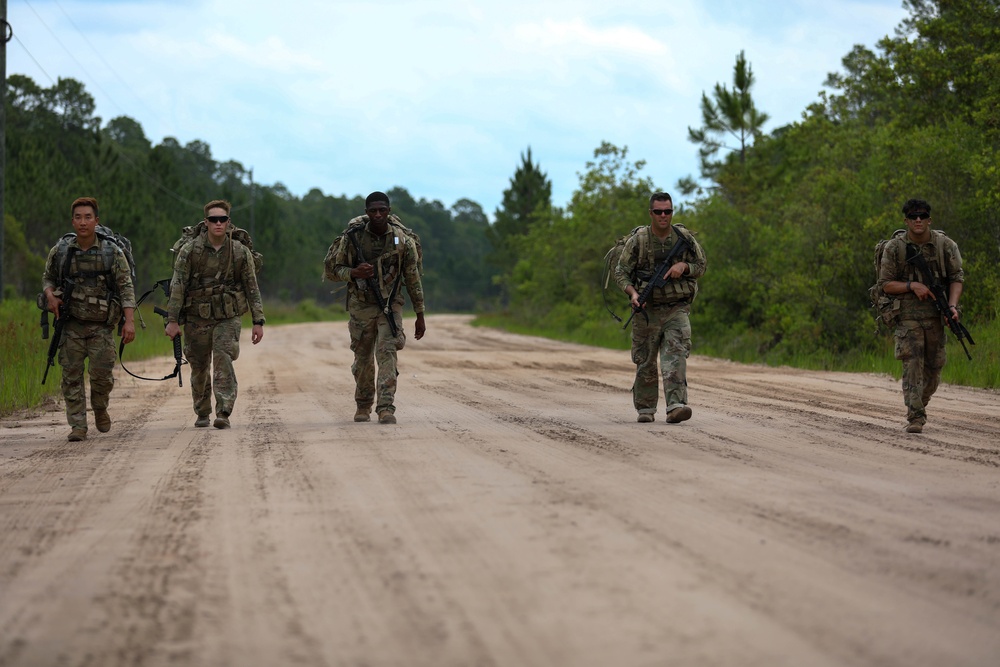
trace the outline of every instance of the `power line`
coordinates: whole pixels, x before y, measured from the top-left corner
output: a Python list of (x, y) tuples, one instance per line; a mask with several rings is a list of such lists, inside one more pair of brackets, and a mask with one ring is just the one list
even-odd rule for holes
[(50, 75), (46, 71), (38, 61), (19, 38), (15, 34), (13, 37), (24, 50), (31, 59), (35, 64), (49, 80), (52, 85), (56, 85), (56, 83)]
[(132, 93), (134, 98), (162, 124), (166, 124), (156, 111), (147, 105), (138, 94), (135, 93), (134, 88), (121, 77), (118, 73), (107, 61), (100, 52), (90, 41), (86, 35), (77, 25), (57, 0), (53, 1), (76, 31), (112, 74)]
[(125, 115), (126, 112), (100, 85), (95, 78), (87, 69), (75, 56), (69, 48), (65, 46), (55, 33), (42, 18), (34, 8), (29, 0), (24, 0), (25, 4), (28, 6), (52, 37), (63, 49), (67, 54), (87, 76), (95, 87), (115, 106)]

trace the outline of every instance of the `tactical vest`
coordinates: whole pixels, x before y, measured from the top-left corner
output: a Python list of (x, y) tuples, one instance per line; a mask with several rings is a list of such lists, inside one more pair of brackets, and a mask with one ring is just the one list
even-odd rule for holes
[[(905, 236), (896, 241), (893, 248), (898, 262), (904, 266), (904, 276), (899, 280), (919, 282), (929, 287), (935, 280), (945, 287), (949, 284), (944, 256), (944, 243), (947, 236), (939, 230), (932, 230), (931, 244), (934, 251), (927, 252), (927, 244), (919, 245), (908, 242)], [(921, 319), (934, 318), (940, 316), (933, 299), (922, 301), (911, 292), (895, 296), (898, 307), (893, 309), (900, 319)], [(905, 261), (909, 252), (921, 252), (933, 276), (923, 276), (912, 263)]]
[(182, 314), (185, 319), (193, 317), (208, 320), (221, 320), (241, 316), (250, 310), (241, 281), (245, 262), (244, 246), (238, 241), (228, 238), (220, 251), (211, 252), (205, 235), (194, 240), (188, 257), (190, 276), (186, 288)]
[[(388, 231), (381, 237), (366, 233), (366, 229), (362, 227), (354, 232), (364, 252), (365, 260), (375, 268), (375, 277), (383, 298), (387, 300), (401, 274), (406, 251), (406, 235), (390, 220)], [(351, 280), (348, 285), (349, 292), (364, 303), (376, 303), (375, 296), (368, 293), (366, 281)], [(353, 243), (347, 241), (347, 258), (352, 267), (357, 264), (356, 253)], [(395, 294), (401, 299), (401, 294), (397, 287)]]
[[(652, 276), (652, 272), (658, 263), (664, 260), (671, 250), (671, 246), (661, 246), (650, 238), (650, 226), (637, 229), (635, 289), (641, 293)], [(693, 302), (698, 292), (697, 280), (685, 274), (681, 278), (669, 281), (662, 288), (655, 288), (649, 300), (652, 305), (672, 304), (683, 301)], [(689, 232), (680, 225), (674, 223), (673, 228), (678, 239), (682, 236), (688, 241), (689, 248), (693, 248), (695, 243)], [(686, 249), (676, 261), (690, 261), (696, 258), (693, 249)]]
[[(64, 280), (68, 279), (75, 283), (67, 306), (70, 317), (81, 321), (117, 324), (122, 314), (121, 302), (113, 272), (116, 262), (114, 247), (111, 242), (98, 237), (96, 243), (87, 251), (78, 248), (70, 254), (70, 245), (75, 239), (76, 235), (71, 233), (63, 236), (60, 240), (56, 258), (60, 273), (59, 279), (60, 289)], [(66, 259), (71, 254), (68, 271), (64, 274)]]

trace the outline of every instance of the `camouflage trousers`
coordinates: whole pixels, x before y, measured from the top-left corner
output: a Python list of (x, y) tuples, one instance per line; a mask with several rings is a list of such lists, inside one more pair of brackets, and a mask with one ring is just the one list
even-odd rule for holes
[[(400, 304), (393, 308), (392, 313), (399, 335), (393, 337), (386, 318), (376, 306), (351, 299), (349, 329), (354, 360), (352, 370), (356, 385), (355, 398), (358, 409), (370, 409), (374, 403), (377, 414), (385, 410), (395, 412), (394, 397), (397, 386), (397, 352), (404, 347), (406, 339), (403, 329)], [(377, 367), (377, 385), (376, 380), (376, 363)]]
[(61, 389), (65, 400), (67, 421), (71, 428), (87, 429), (86, 400), (84, 381), (85, 360), (89, 358), (90, 399), (92, 408), (96, 410), (107, 410), (114, 383), (113, 371), (117, 358), (111, 326), (104, 323), (80, 321), (68, 318), (64, 326), (59, 352), (59, 363), (62, 369)]
[(190, 383), (194, 410), (197, 415), (203, 417), (210, 415), (212, 411), (212, 396), (214, 391), (216, 414), (227, 416), (232, 413), (238, 390), (238, 386), (233, 363), (239, 356), (240, 348), (241, 320), (239, 316), (222, 320), (188, 320), (184, 327), (184, 354), (191, 368)]
[(689, 317), (690, 307), (688, 303), (674, 306), (655, 306), (646, 309), (649, 321), (639, 313), (633, 319), (631, 359), (637, 366), (636, 375), (632, 390), (634, 407), (638, 413), (655, 414), (657, 410), (659, 381), (662, 373), (662, 378), (667, 412), (687, 404), (688, 397), (686, 375), (686, 361), (691, 351), (691, 329)]
[(939, 316), (931, 319), (909, 320), (901, 320), (897, 325), (895, 332), (895, 358), (901, 361), (903, 365), (902, 384), (904, 403), (907, 409), (907, 422), (918, 422), (922, 424), (926, 422), (926, 405), (939, 386), (941, 373), (946, 361), (944, 322)]

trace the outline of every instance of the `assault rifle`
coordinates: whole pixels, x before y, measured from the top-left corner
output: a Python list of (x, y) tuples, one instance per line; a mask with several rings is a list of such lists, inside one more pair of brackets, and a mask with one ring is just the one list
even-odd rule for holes
[(962, 346), (969, 360), (973, 360), (965, 343), (966, 337), (971, 345), (976, 345), (965, 325), (953, 317), (947, 295), (944, 287), (930, 270), (923, 255), (917, 247), (907, 244), (907, 262), (912, 264), (930, 284), (928, 286), (934, 297), (935, 305)]
[[(398, 336), (398, 329), (391, 311), (391, 301), (394, 295), (394, 289), (390, 294), (388, 304), (383, 297), (376, 278), (358, 279), (359, 284), (363, 282), (363, 287), (373, 294), (379, 309), (385, 316), (391, 332), (394, 337)], [(354, 247), (357, 255), (358, 264), (366, 263), (361, 246), (356, 236), (356, 230), (346, 232)]]
[[(49, 370), (54, 364), (61, 342), (64, 325), (69, 316), (69, 311), (68, 303), (76, 283), (66, 278), (63, 282), (61, 298), (62, 302), (58, 308), (58, 312), (53, 323), (53, 330), (49, 345), (46, 365), (41, 384), (45, 384)], [(42, 312), (42, 336), (43, 340), (48, 338), (48, 310)]]
[(645, 305), (655, 288), (662, 287), (666, 285), (670, 279), (666, 278), (666, 274), (674, 263), (676, 258), (685, 250), (691, 246), (685, 237), (677, 231), (678, 240), (671, 249), (666, 258), (656, 266), (650, 279), (639, 296), (639, 308), (632, 308), (632, 313), (623, 325), (623, 329), (627, 328), (636, 313), (642, 312), (648, 324), (648, 315), (645, 311)]

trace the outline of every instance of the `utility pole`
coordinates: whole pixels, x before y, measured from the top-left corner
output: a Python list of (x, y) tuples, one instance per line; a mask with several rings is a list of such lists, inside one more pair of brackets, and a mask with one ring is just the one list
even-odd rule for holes
[(7, 21), (7, 0), (0, 0), (0, 302), (4, 297), (4, 283), (3, 279), (4, 269), (5, 237), (5, 171), (6, 143), (5, 139), (6, 125), (6, 46), (13, 35), (12, 27)]
[[(251, 167), (249, 171), (250, 183), (250, 217), (249, 228), (251, 239), (253, 239), (255, 231), (254, 219), (255, 197), (255, 184), (253, 178), (253, 168)], [(5, 0), (0, 0), (1, 2)]]

